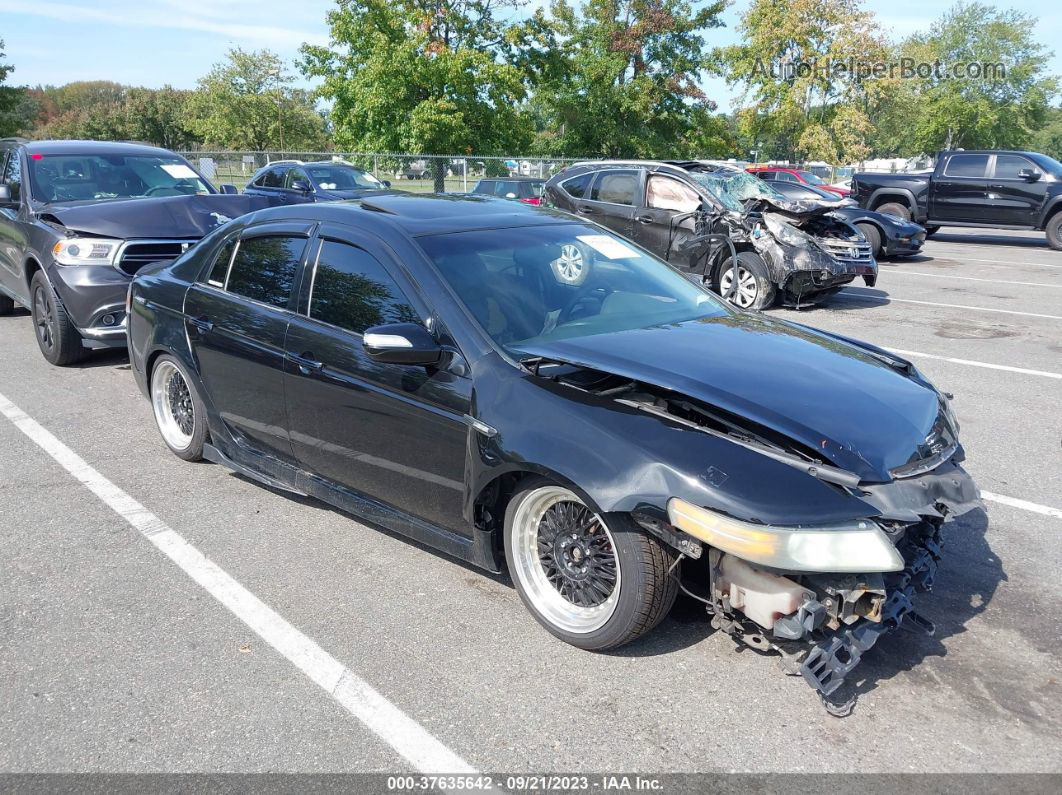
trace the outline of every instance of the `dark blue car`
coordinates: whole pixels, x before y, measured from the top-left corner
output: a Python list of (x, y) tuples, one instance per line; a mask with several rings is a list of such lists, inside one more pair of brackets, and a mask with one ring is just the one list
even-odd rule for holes
[(377, 179), (372, 173), (342, 162), (325, 161), (309, 163), (295, 160), (275, 161), (260, 169), (244, 189), (246, 194), (268, 197), (278, 204), (292, 204), (351, 199), (390, 189), (390, 182)]

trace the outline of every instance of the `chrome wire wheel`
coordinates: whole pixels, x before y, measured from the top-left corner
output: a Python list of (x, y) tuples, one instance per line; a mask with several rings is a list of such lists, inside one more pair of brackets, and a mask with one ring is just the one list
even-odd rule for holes
[[(733, 296), (728, 297), (730, 301), (739, 307), (748, 308), (754, 305), (758, 296), (759, 288), (757, 281), (753, 273), (739, 263), (737, 269), (738, 274), (737, 287)], [(727, 297), (732, 285), (734, 270), (733, 265), (722, 274), (720, 281), (720, 295)]]
[(556, 486), (545, 486), (534, 491), (521, 502), (513, 518), (512, 538), (513, 574), (538, 612), (557, 629), (574, 634), (591, 633), (603, 627), (615, 613), (621, 586), (620, 569), (612, 535), (601, 519), (582, 503), (572, 491)]
[(166, 442), (176, 450), (185, 450), (191, 445), (196, 421), (194, 406), (188, 385), (180, 369), (170, 360), (159, 361), (152, 374), (151, 387), (151, 399), (157, 425)]
[(41, 349), (50, 351), (55, 347), (57, 334), (53, 298), (47, 294), (47, 290), (42, 286), (38, 286), (34, 293), (32, 312), (35, 329)]

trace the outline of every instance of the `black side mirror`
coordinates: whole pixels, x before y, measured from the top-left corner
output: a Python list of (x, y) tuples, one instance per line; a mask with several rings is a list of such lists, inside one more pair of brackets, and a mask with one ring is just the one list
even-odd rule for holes
[(219, 188), (221, 194), (228, 195), (234, 195), (238, 194), (238, 190), (236, 186), (232, 184), (222, 184)]
[(383, 180), (382, 183), (385, 188), (390, 188), (392, 183), (388, 180)]
[(304, 193), (308, 193), (312, 192), (312, 187), (307, 180), (297, 179), (292, 182), (292, 190), (298, 191)]
[(415, 365), (428, 365), (437, 364), (442, 356), (442, 348), (424, 327), (415, 323), (397, 323), (377, 326), (367, 329), (363, 335), (363, 348), (373, 360), (384, 363)]
[(1019, 178), (1034, 182), (1040, 179), (1042, 175), (1041, 171), (1031, 168), (1023, 168), (1018, 173)]

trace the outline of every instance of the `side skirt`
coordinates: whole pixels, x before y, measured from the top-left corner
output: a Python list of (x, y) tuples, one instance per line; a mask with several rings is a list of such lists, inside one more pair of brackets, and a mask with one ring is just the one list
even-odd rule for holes
[(402, 535), (459, 559), (496, 573), (501, 570), (493, 548), (493, 539), (491, 531), (475, 528), (473, 539), (463, 536), (414, 516), (394, 507), (273, 458), (231, 444), (229, 454), (208, 443), (204, 448), (204, 458), (264, 485), (296, 495), (313, 497), (354, 516)]

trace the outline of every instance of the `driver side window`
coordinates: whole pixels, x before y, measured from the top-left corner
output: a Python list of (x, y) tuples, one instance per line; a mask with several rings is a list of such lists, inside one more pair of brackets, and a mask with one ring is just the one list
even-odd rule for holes
[(21, 162), (18, 150), (13, 150), (9, 157), (3, 174), (2, 183), (8, 186), (10, 190), (10, 202), (15, 203), (20, 202), (21, 186)]
[(672, 211), (683, 213), (695, 211), (700, 205), (700, 198), (696, 192), (676, 179), (658, 175), (651, 175), (648, 181), (646, 199), (647, 207)]

